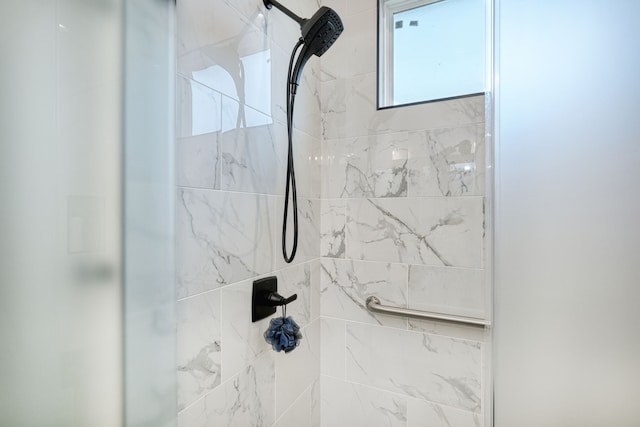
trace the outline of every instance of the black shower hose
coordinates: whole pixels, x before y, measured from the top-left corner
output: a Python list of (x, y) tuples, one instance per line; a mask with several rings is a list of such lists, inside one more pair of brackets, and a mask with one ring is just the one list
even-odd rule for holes
[[(287, 263), (291, 263), (295, 256), (298, 244), (298, 212), (297, 195), (293, 154), (293, 115), (297, 84), (293, 80), (293, 66), (297, 50), (305, 43), (301, 37), (293, 49), (291, 56), (287, 76), (287, 120), (288, 142), (288, 155), (286, 177), (286, 183), (282, 235), (282, 250), (284, 258)], [(290, 256), (287, 254), (286, 243), (289, 200), (290, 192), (292, 196), (293, 224), (293, 245)]]

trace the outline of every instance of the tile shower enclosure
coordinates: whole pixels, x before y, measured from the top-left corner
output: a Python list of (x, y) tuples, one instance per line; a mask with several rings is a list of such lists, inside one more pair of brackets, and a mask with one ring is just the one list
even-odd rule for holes
[[(282, 261), (280, 242), (286, 163), (285, 79), (290, 52), (299, 35), (299, 26), (278, 11), (266, 11), (261, 0), (191, 0), (178, 3), (177, 188), (176, 192), (179, 427), (269, 427), (440, 426), (473, 427), (484, 425), (486, 336), (475, 329), (370, 314), (363, 305), (367, 296), (376, 295), (386, 304), (478, 317), (487, 316), (485, 272), (485, 102), (482, 96), (376, 111), (376, 0), (334, 0), (323, 3), (339, 12), (346, 30), (323, 58), (313, 58), (306, 66), (296, 103), (294, 145), (299, 197), (300, 247), (293, 265)], [(277, 275), (281, 293), (300, 296), (287, 310), (303, 328), (302, 346), (289, 354), (274, 353), (262, 337), (269, 319), (252, 324), (250, 306), (253, 279)], [(311, 16), (320, 5), (313, 0), (302, 0), (286, 5), (303, 17)]]

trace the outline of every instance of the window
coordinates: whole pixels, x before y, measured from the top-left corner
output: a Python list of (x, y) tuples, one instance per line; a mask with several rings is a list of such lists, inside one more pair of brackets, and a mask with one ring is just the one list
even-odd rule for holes
[(486, 11), (485, 0), (379, 0), (378, 95), (378, 108), (383, 108), (422, 102), (479, 94), (485, 92), (486, 44)]

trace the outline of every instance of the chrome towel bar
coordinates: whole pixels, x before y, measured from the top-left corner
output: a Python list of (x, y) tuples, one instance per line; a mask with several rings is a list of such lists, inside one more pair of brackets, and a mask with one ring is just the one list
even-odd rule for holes
[(462, 325), (478, 327), (485, 327), (490, 326), (490, 322), (485, 320), (462, 316), (449, 315), (432, 312), (382, 305), (377, 297), (373, 296), (369, 296), (366, 301), (366, 306), (368, 311), (377, 313), (397, 316), (401, 316), (424, 320), (432, 320), (443, 321)]

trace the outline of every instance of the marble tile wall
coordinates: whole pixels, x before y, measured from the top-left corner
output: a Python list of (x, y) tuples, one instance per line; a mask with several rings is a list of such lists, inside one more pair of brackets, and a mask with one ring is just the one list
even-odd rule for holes
[[(177, 3), (179, 44), (178, 53), (176, 168), (177, 183), (176, 212), (178, 339), (178, 426), (183, 427), (320, 427), (320, 217), (320, 142), (321, 138), (319, 60), (313, 59), (307, 65), (296, 102), (295, 129), (295, 162), (300, 211), (300, 238), (298, 256), (291, 266), (282, 261), (280, 242), (287, 151), (285, 93), (289, 54), (299, 36), (298, 25), (276, 10), (267, 13), (261, 0), (191, 0)], [(252, 282), (258, 278), (277, 275), (282, 295), (299, 294), (287, 312), (301, 325), (304, 337), (299, 348), (288, 354), (275, 353), (262, 337), (270, 319), (251, 323)], [(313, 13), (317, 7), (315, 0), (304, 0), (290, 6), (302, 15)]]
[[(476, 97), (376, 111), (375, 74), (376, 0), (328, 0), (323, 3), (339, 11), (347, 30), (321, 59), (314, 58), (307, 64), (296, 103), (295, 156), (300, 208), (301, 237), (298, 256), (291, 266), (282, 261), (280, 240), (286, 158), (285, 76), (290, 51), (300, 32), (296, 24), (278, 11), (265, 12), (262, 0), (192, 0), (178, 3), (177, 183), (176, 229), (177, 261), (179, 427), (288, 427), (429, 426), (478, 427), (484, 425), (484, 361), (486, 336), (476, 329), (370, 314), (364, 306), (367, 296), (374, 294), (387, 304), (483, 318), (487, 315), (485, 273), (485, 186), (484, 97)], [(288, 310), (303, 328), (303, 344), (291, 354), (274, 353), (262, 337), (269, 319), (251, 323), (250, 305), (253, 280), (276, 274), (282, 294), (298, 293), (299, 298)], [(303, 16), (310, 16), (320, 5), (314, 0), (304, 0), (288, 6)]]
[(485, 264), (485, 99), (481, 96), (381, 110), (376, 110), (376, 0), (326, 0), (322, 3), (337, 10), (345, 23), (345, 33), (321, 59), (322, 146), (320, 251), (321, 419), (322, 427), (398, 426), (483, 427), (485, 408), (485, 359), (487, 338), (484, 332), (475, 328), (370, 314), (365, 307), (366, 297), (376, 294), (385, 304), (481, 318), (488, 316)]

